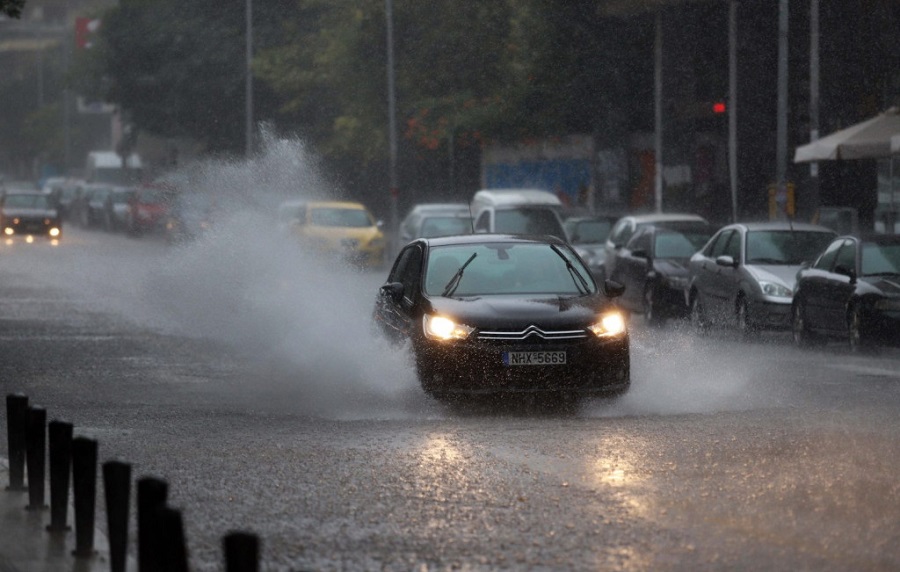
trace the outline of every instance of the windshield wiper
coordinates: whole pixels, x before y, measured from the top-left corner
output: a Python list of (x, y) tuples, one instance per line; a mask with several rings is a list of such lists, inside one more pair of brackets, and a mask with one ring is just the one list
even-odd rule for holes
[(447, 284), (442, 294), (443, 297), (451, 296), (455, 291), (459, 284), (463, 275), (465, 269), (474, 259), (477, 255), (477, 253), (473, 253), (469, 258), (456, 272)]
[(580, 294), (587, 294), (590, 290), (588, 283), (578, 270), (574, 266), (571, 262), (557, 246), (553, 244), (550, 244), (551, 249), (559, 255), (564, 261), (569, 272), (573, 279), (573, 281), (578, 289)]

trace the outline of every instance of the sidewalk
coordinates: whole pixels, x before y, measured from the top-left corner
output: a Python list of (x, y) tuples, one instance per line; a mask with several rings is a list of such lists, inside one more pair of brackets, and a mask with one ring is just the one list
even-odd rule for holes
[[(108, 572), (110, 568), (108, 540), (105, 531), (105, 523), (95, 522), (94, 543), (95, 555), (90, 558), (76, 558), (72, 553), (75, 548), (74, 513), (71, 490), (69, 495), (68, 524), (72, 528), (65, 532), (48, 532), (45, 527), (50, 521), (50, 510), (31, 511), (25, 509), (29, 502), (28, 491), (14, 492), (6, 490), (9, 483), (8, 460), (0, 456), (0, 572)], [(128, 570), (137, 570), (136, 562), (129, 556), (127, 563)], [(97, 503), (102, 502), (102, 489), (98, 486)], [(44, 496), (49, 506), (49, 490)]]

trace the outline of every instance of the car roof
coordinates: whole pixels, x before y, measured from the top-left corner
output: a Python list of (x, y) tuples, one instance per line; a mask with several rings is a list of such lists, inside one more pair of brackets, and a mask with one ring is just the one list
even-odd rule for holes
[(466, 203), (459, 202), (455, 203), (420, 203), (415, 205), (410, 209), (409, 214), (442, 211), (463, 211), (468, 212), (470, 206)]
[(649, 213), (645, 214), (628, 215), (620, 218), (630, 218), (639, 224), (661, 222), (684, 221), (709, 222), (703, 217), (693, 213)]
[(727, 225), (722, 228), (735, 228), (742, 227), (748, 231), (767, 230), (798, 231), (803, 231), (824, 232), (836, 235), (835, 231), (829, 228), (819, 225), (809, 223), (782, 221), (759, 221), (757, 222), (740, 222)]
[(506, 189), (483, 189), (476, 192), (473, 197), (472, 204), (489, 204), (493, 206), (517, 206), (526, 205), (535, 206), (539, 205), (562, 206), (562, 203), (558, 197), (552, 193), (548, 191), (537, 189), (525, 189), (510, 188)]
[(524, 244), (531, 243), (536, 243), (553, 244), (563, 246), (567, 243), (559, 238), (549, 235), (492, 234), (479, 233), (477, 234), (471, 234), (455, 235), (431, 238), (422, 238), (416, 240), (426, 243), (429, 247), (438, 246), (476, 244), (520, 243)]

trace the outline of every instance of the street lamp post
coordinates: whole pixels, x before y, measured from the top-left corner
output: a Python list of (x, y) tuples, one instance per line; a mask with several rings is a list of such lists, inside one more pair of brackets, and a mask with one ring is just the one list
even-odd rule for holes
[(392, 0), (386, 0), (385, 12), (386, 16), (387, 70), (388, 104), (388, 125), (390, 161), (389, 166), (391, 221), (391, 232), (392, 236), (391, 243), (392, 253), (396, 251), (399, 234), (399, 228), (398, 203), (399, 191), (397, 179), (397, 143), (396, 120), (395, 74), (394, 67), (393, 12)]
[(252, 27), (252, 0), (245, 0), (245, 7), (246, 25), (245, 78), (245, 137), (246, 155), (248, 158), (252, 155), (253, 149), (253, 104), (252, 89), (253, 85), (252, 78), (252, 61), (253, 51), (252, 46), (253, 40)]

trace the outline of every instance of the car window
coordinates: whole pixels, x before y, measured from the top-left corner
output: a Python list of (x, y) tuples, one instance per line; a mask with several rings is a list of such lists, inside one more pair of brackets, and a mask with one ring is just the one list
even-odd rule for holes
[(547, 234), (564, 238), (560, 223), (554, 212), (548, 209), (518, 209), (500, 210), (495, 212), (495, 232), (503, 233), (543, 235)]
[(855, 241), (847, 239), (843, 242), (835, 260), (835, 267), (841, 266), (848, 270), (856, 271), (856, 246)]
[(403, 250), (397, 258), (388, 278), (388, 282), (402, 282), (404, 276), (407, 276), (407, 268), (412, 257), (416, 245), (411, 245)]
[(614, 245), (620, 244), (624, 244), (622, 237), (625, 230), (629, 225), (630, 221), (627, 219), (620, 219), (613, 227), (610, 232), (609, 239)]
[(646, 232), (642, 233), (638, 232), (626, 244), (626, 248), (632, 251), (641, 250), (650, 255), (651, 238), (652, 238), (650, 234)]
[(545, 243), (498, 243), (483, 245), (458, 245), (435, 247), (431, 249), (425, 273), (425, 293), (434, 296), (441, 295), (451, 279), (474, 253), (475, 257), (466, 267), (453, 296), (528, 294), (580, 295), (580, 281), (568, 271), (566, 259), (588, 284), (588, 292), (594, 293), (596, 289), (588, 271), (573, 252), (566, 247), (559, 247), (566, 260)]
[(472, 230), (472, 226), (471, 219), (467, 217), (447, 216), (433, 216), (424, 218), (419, 236), (429, 238), (461, 234), (469, 234)]
[(819, 270), (830, 271), (837, 255), (838, 251), (843, 243), (843, 240), (837, 240), (830, 244), (815, 263), (813, 267)]
[(715, 258), (724, 254), (727, 244), (732, 235), (737, 232), (734, 230), (727, 230), (720, 233), (716, 239), (708, 247), (708, 257)]
[(747, 264), (795, 265), (814, 259), (835, 235), (824, 232), (789, 230), (762, 230), (747, 232)]
[(309, 216), (310, 223), (314, 225), (330, 227), (343, 227), (362, 228), (369, 227), (374, 225), (367, 212), (361, 209), (357, 209), (334, 207), (317, 207), (310, 209)]
[(742, 232), (734, 230), (728, 239), (723, 252), (724, 255), (732, 257), (736, 261), (741, 261)]
[(611, 222), (607, 220), (584, 220), (571, 223), (566, 225), (566, 229), (571, 239), (576, 243), (594, 244), (604, 242), (610, 234), (610, 230), (612, 226)]
[(485, 211), (479, 216), (477, 221), (475, 227), (476, 232), (488, 232), (490, 229), (489, 219), (490, 215), (490, 211)]
[(40, 194), (12, 194), (6, 196), (4, 202), (4, 206), (18, 208), (27, 208), (44, 209), (49, 207), (48, 196)]
[(666, 231), (657, 233), (654, 248), (654, 256), (658, 258), (690, 258), (708, 239), (708, 235), (696, 233), (681, 233), (673, 231)]
[(874, 274), (882, 274), (887, 273), (900, 275), (900, 244), (878, 244), (865, 241), (862, 246), (861, 275)]

